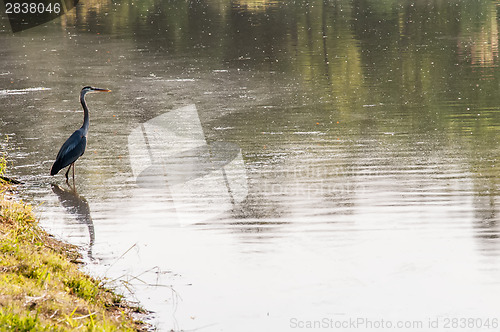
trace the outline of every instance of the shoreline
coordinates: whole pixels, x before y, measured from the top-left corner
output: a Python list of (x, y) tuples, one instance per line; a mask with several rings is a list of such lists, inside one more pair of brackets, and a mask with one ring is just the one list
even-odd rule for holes
[[(78, 247), (59, 240), (41, 228), (30, 204), (12, 198), (15, 187), (0, 177), (0, 330), (29, 331), (72, 331), (76, 329), (91, 331), (149, 331), (154, 329), (151, 325), (141, 320), (146, 317), (147, 311), (125, 300), (123, 296), (106, 287), (103, 281), (92, 277), (80, 270), (82, 263)], [(3, 176), (6, 161), (0, 157), (0, 175)]]

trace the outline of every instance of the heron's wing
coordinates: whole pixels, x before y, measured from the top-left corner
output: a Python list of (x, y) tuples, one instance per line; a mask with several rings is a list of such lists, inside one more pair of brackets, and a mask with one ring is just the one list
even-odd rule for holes
[(51, 175), (55, 175), (63, 168), (71, 164), (77, 160), (84, 153), (86, 145), (86, 138), (84, 135), (83, 130), (79, 129), (72, 134), (66, 141), (62, 146), (59, 151), (51, 170)]

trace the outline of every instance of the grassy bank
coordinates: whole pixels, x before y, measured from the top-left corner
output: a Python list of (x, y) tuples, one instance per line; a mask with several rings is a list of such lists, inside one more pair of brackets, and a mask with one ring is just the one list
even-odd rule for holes
[[(58, 241), (42, 230), (39, 226), (30, 205), (9, 198), (10, 185), (0, 179), (0, 331), (130, 331), (143, 330), (146, 326), (132, 319), (134, 310), (124, 302), (121, 297), (104, 288), (100, 282), (82, 273), (78, 268), (79, 255), (75, 247)], [(0, 159), (0, 175), (4, 171), (5, 161)]]

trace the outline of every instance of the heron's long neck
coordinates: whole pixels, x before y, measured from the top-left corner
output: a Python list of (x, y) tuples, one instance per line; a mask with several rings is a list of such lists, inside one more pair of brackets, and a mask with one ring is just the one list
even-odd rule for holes
[(85, 93), (81, 93), (80, 97), (80, 101), (82, 105), (84, 112), (84, 120), (83, 124), (81, 128), (85, 130), (84, 131), (85, 136), (88, 132), (89, 126), (89, 112), (85, 99)]

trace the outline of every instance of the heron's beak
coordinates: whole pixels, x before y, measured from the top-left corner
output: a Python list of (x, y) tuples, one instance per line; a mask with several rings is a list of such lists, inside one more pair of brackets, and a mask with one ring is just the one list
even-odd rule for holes
[(94, 91), (101, 92), (110, 92), (112, 91), (108, 89), (94, 88)]

